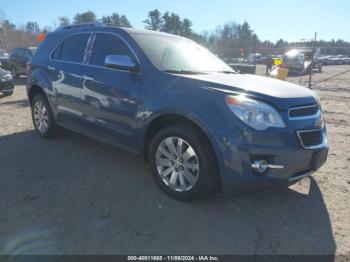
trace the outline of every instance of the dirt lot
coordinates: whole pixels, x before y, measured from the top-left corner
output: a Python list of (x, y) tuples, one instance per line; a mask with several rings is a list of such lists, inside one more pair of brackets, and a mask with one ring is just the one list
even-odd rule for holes
[[(305, 179), (288, 190), (252, 195), (244, 195), (234, 198), (221, 196), (190, 203), (183, 203), (168, 198), (157, 188), (141, 158), (76, 134), (68, 133), (55, 140), (49, 141), (38, 138), (33, 130), (23, 82), (17, 85), (13, 96), (0, 99), (0, 254), (39, 253), (64, 254), (153, 254), (157, 253), (226, 254), (350, 254), (350, 179), (349, 175), (350, 157), (350, 73), (331, 81), (318, 85), (316, 89), (320, 95), (327, 120), (330, 150), (329, 161), (310, 179)], [(321, 79), (349, 68), (350, 66), (330, 66), (324, 68), (324, 73), (315, 73), (314, 80)], [(305, 84), (306, 78), (293, 77), (290, 81)], [(259, 67), (258, 71), (263, 72), (264, 68)]]

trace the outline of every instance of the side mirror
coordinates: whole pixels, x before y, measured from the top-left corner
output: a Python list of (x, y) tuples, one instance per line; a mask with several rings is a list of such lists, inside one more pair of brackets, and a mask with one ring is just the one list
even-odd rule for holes
[(139, 72), (139, 65), (132, 61), (130, 57), (126, 55), (107, 55), (105, 59), (105, 66), (111, 68), (133, 72)]

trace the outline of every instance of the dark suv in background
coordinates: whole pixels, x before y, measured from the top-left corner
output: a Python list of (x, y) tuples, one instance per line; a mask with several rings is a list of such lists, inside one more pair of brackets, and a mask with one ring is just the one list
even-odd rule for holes
[(34, 48), (16, 48), (11, 50), (9, 58), (9, 69), (12, 73), (13, 77), (18, 77), (26, 74), (25, 69), (26, 71), (26, 65), (33, 56), (34, 53), (35, 55), (36, 48), (32, 47)]
[(110, 27), (94, 24), (62, 27), (47, 35), (29, 64), (27, 86), (34, 125), (40, 136), (47, 138), (55, 136), (61, 126), (141, 155), (150, 163), (154, 178), (162, 190), (174, 198), (185, 200), (194, 198), (221, 188), (228, 192), (240, 185), (288, 185), (310, 175), (326, 161), (328, 149), (327, 145), (326, 130), (318, 97), (314, 91), (290, 83), (259, 76), (238, 74), (217, 57), (204, 48), (186, 38), (153, 31)]

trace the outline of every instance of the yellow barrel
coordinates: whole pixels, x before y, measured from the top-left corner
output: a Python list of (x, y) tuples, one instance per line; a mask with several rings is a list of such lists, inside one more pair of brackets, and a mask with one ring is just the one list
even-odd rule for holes
[(286, 80), (286, 79), (288, 75), (289, 69), (285, 68), (279, 68), (278, 71), (277, 78), (280, 80)]

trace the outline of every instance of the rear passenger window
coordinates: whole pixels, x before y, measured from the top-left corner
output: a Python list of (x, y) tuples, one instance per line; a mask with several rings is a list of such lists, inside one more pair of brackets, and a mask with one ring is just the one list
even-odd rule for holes
[(92, 54), (90, 60), (90, 64), (100, 66), (104, 66), (105, 64), (105, 59), (107, 55), (126, 55), (130, 57), (133, 62), (137, 62), (134, 56), (127, 45), (117, 36), (112, 34), (98, 33), (97, 32), (96, 36), (92, 50)]
[(55, 50), (52, 55), (52, 58), (57, 60), (61, 60), (70, 62), (81, 63), (83, 62), (84, 58), (85, 51), (90, 34), (88, 33), (86, 34), (80, 34), (74, 35), (69, 37), (60, 44)]

